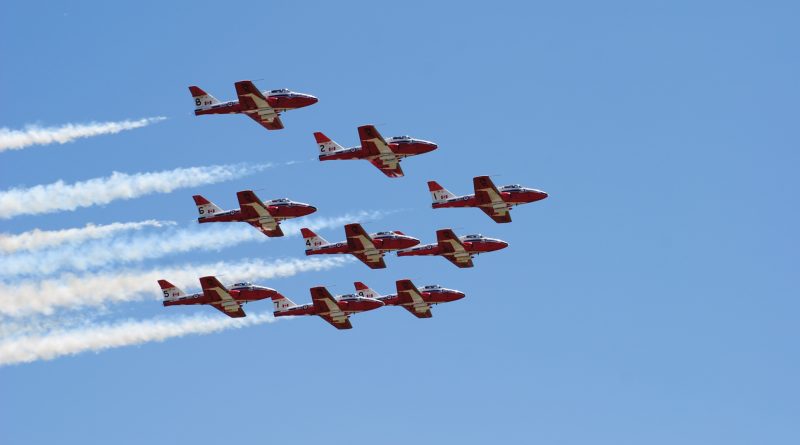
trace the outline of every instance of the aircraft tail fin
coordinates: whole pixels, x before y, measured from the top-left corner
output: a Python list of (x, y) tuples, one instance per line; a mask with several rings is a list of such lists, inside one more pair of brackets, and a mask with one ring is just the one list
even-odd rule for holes
[(433, 203), (440, 203), (445, 201), (456, 196), (453, 193), (443, 187), (435, 181), (428, 181), (428, 187), (431, 194)]
[(191, 94), (194, 101), (195, 106), (196, 110), (220, 103), (216, 98), (207, 93), (199, 87), (195, 86), (190, 86), (189, 89)]
[(163, 301), (164, 305), (186, 295), (182, 290), (174, 285), (168, 281), (163, 279), (157, 281), (163, 293)]
[(354, 282), (354, 286), (356, 290), (356, 295), (360, 297), (373, 298), (377, 298), (381, 296), (377, 292), (370, 288), (362, 282)]
[(334, 141), (329, 138), (321, 132), (315, 132), (314, 135), (320, 151), (320, 157), (322, 157), (329, 153), (343, 149), (343, 147)]
[(276, 291), (271, 297), (273, 302), (273, 308), (274, 312), (278, 312), (284, 310), (297, 306), (294, 302), (286, 297), (280, 293)]
[(193, 198), (196, 205), (200, 216), (200, 219), (208, 217), (216, 215), (214, 214), (225, 212), (217, 206), (212, 202), (200, 195), (194, 195)]
[(329, 244), (327, 240), (313, 232), (313, 231), (307, 228), (302, 228), (301, 233), (304, 239), (306, 247), (306, 250), (312, 250), (315, 248)]

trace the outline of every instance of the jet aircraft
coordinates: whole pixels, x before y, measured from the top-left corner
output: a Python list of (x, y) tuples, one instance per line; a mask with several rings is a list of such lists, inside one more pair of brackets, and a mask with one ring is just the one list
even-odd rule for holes
[(460, 268), (468, 268), (473, 267), (472, 257), (476, 255), (487, 252), (499, 250), (508, 246), (507, 242), (497, 239), (489, 238), (479, 234), (475, 234), (457, 237), (451, 229), (441, 229), (436, 232), (437, 236), (437, 243), (428, 244), (397, 251), (397, 256), (423, 256), (434, 255), (441, 256)]
[(454, 301), (462, 298), (466, 295), (460, 291), (444, 288), (438, 285), (428, 285), (418, 289), (409, 279), (395, 281), (397, 293), (381, 296), (362, 282), (355, 282), (356, 295), (360, 297), (374, 298), (387, 306), (399, 306), (405, 309), (418, 318), (428, 318), (433, 317), (430, 308), (433, 305)]
[(263, 203), (252, 190), (237, 191), (237, 198), (239, 202), (240, 208), (226, 212), (199, 194), (192, 196), (199, 211), (198, 223), (223, 222), (245, 222), (251, 225), (269, 237), (280, 237), (284, 235), (279, 225), (282, 220), (304, 216), (314, 213), (317, 209), (313, 206), (303, 203), (292, 201), (286, 198), (274, 199)]
[(317, 98), (308, 94), (296, 92), (286, 89), (282, 89), (259, 91), (251, 81), (246, 80), (234, 83), (238, 100), (225, 102), (221, 102), (197, 86), (190, 86), (189, 89), (194, 100), (195, 107), (195, 115), (218, 114), (245, 114), (268, 130), (277, 130), (285, 128), (279, 116), (284, 111), (310, 106), (318, 102)]
[(232, 318), (238, 318), (247, 316), (241, 306), (247, 302), (260, 300), (281, 295), (273, 289), (246, 282), (235, 283), (229, 290), (224, 286), (213, 275), (199, 278), (202, 289), (202, 293), (188, 295), (167, 280), (157, 280), (163, 292), (163, 306), (184, 305), (210, 305)]
[(408, 236), (399, 231), (378, 232), (373, 234), (367, 234), (360, 224), (354, 223), (345, 226), (346, 242), (330, 243), (306, 227), (301, 230), (306, 246), (305, 255), (326, 254), (351, 254), (373, 269), (382, 269), (386, 267), (383, 257), (387, 251), (405, 249), (417, 245), (420, 241), (414, 237)]
[(274, 311), (274, 317), (306, 315), (317, 315), (338, 329), (349, 329), (353, 328), (348, 317), (352, 314), (372, 310), (383, 306), (382, 302), (376, 299), (350, 294), (334, 298), (324, 286), (311, 288), (312, 303), (299, 306), (284, 296), (277, 293), (273, 295)]
[(347, 160), (358, 159), (367, 160), (387, 176), (392, 178), (405, 176), (399, 164), (403, 158), (429, 152), (436, 149), (437, 145), (432, 142), (407, 136), (398, 136), (384, 139), (373, 125), (358, 126), (359, 137), (361, 142), (360, 146), (344, 148), (320, 132), (313, 133), (320, 150), (319, 161), (334, 160)]
[(459, 196), (455, 195), (434, 181), (429, 181), (428, 186), (432, 196), (432, 208), (477, 207), (498, 223), (511, 223), (511, 217), (509, 212), (513, 206), (534, 202), (547, 198), (548, 194), (540, 190), (523, 187), (519, 185), (508, 185), (497, 188), (488, 176), (478, 176), (473, 178), (474, 194)]

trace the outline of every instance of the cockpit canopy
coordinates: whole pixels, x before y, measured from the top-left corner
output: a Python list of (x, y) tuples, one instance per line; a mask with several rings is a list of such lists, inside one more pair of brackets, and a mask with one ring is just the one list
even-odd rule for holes
[(287, 203), (291, 201), (287, 198), (278, 198), (280, 199), (275, 199), (270, 202), (274, 203)]
[(376, 236), (391, 236), (395, 234), (392, 232), (384, 231), (382, 232), (378, 232), (377, 231)]
[(473, 234), (469, 235), (466, 235), (465, 238), (468, 239), (480, 239), (484, 238), (484, 236), (480, 234)]
[(524, 188), (520, 185), (516, 184), (514, 185), (507, 185), (502, 187), (502, 189), (520, 189)]
[(271, 90), (270, 89), (269, 94), (288, 93), (291, 91), (287, 89), (277, 89), (275, 90)]
[(250, 282), (238, 282), (240, 283), (235, 283), (233, 287), (251, 287), (253, 284)]
[(344, 294), (339, 297), (339, 299), (353, 299), (357, 298), (356, 295), (352, 294)]
[(401, 136), (395, 136), (390, 139), (392, 140), (410, 140), (412, 139), (411, 136), (405, 135)]
[(423, 290), (436, 290), (441, 289), (441, 286), (437, 285), (427, 285), (423, 287)]

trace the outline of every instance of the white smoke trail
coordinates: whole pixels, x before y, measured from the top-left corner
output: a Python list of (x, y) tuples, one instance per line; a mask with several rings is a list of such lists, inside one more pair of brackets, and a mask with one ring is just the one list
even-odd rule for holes
[(225, 274), (225, 280), (252, 281), (292, 276), (303, 272), (320, 271), (343, 266), (353, 261), (352, 257), (333, 257), (275, 260), (268, 262), (257, 259), (243, 260), (239, 262), (222, 262), (151, 269), (134, 269), (92, 274), (65, 274), (53, 279), (24, 281), (10, 283), (0, 282), (0, 315), (16, 317), (32, 314), (52, 314), (58, 307), (79, 308), (87, 306), (101, 306), (106, 303), (128, 302), (146, 299), (157, 300), (162, 296), (157, 284), (158, 279), (166, 279), (179, 287), (196, 287), (200, 276)]
[(18, 318), (0, 317), (0, 342), (12, 338), (24, 336), (41, 335), (55, 330), (76, 329), (74, 328), (85, 327), (97, 323), (100, 318), (110, 311), (97, 308), (100, 310), (84, 311), (56, 312), (50, 315), (38, 314)]
[[(97, 266), (135, 262), (197, 250), (215, 251), (246, 242), (267, 242), (270, 238), (246, 224), (219, 223), (169, 230), (158, 233), (140, 234), (127, 238), (103, 239), (77, 245), (69, 245), (54, 249), (29, 253), (21, 253), (0, 257), (0, 277), (11, 277), (29, 275), (44, 275), (67, 269), (77, 271), (85, 271)], [(347, 223), (367, 219), (378, 219), (387, 212), (377, 211), (361, 211), (353, 214), (324, 218), (305, 218), (300, 221), (287, 221), (281, 225), (287, 236), (298, 235), (301, 227), (307, 227), (316, 230), (342, 226)]]
[(127, 174), (114, 171), (111, 176), (96, 178), (72, 184), (66, 184), (60, 180), (54, 183), (34, 186), (29, 188), (14, 188), (0, 192), (0, 218), (6, 219), (19, 215), (49, 213), (105, 204), (120, 199), (130, 199), (153, 193), (168, 193), (177, 189), (226, 181), (245, 175), (252, 174), (272, 166), (271, 164), (251, 165), (217, 165), (174, 169), (166, 171)]
[(18, 150), (34, 145), (45, 145), (55, 143), (64, 144), (78, 139), (107, 134), (114, 134), (119, 132), (143, 127), (165, 120), (167, 117), (154, 117), (135, 120), (128, 120), (113, 122), (93, 122), (86, 124), (68, 124), (58, 127), (42, 127), (35, 125), (26, 126), (24, 130), (15, 130), (7, 128), (0, 128), (0, 152), (8, 150)]
[(31, 362), (39, 360), (50, 360), (61, 356), (77, 354), (88, 351), (98, 352), (108, 349), (153, 342), (159, 342), (172, 338), (193, 334), (206, 334), (234, 328), (239, 328), (272, 322), (276, 319), (270, 314), (249, 314), (246, 318), (233, 319), (219, 315), (215, 317), (207, 316), (183, 317), (176, 320), (153, 319), (136, 321), (132, 320), (71, 330), (56, 330), (43, 335), (23, 336), (0, 341), (0, 366)]
[(87, 240), (106, 237), (119, 232), (139, 230), (148, 227), (159, 227), (175, 225), (176, 223), (171, 221), (145, 220), (137, 222), (118, 222), (102, 225), (97, 225), (90, 223), (83, 227), (48, 231), (36, 229), (18, 234), (8, 234), (0, 233), (0, 252), (11, 253), (18, 251), (34, 251), (69, 243), (74, 244), (83, 242)]

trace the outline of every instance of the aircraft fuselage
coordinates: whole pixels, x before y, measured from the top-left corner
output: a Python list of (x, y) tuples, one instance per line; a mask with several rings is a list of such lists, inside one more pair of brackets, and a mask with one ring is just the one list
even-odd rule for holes
[[(500, 190), (500, 195), (509, 208), (518, 205), (535, 202), (547, 198), (548, 194), (542, 191), (530, 188), (521, 188), (510, 190)], [(442, 202), (436, 202), (432, 203), (432, 208), (450, 208), (473, 207), (478, 207), (479, 205), (474, 194), (470, 194), (447, 199)]]
[[(311, 95), (292, 91), (277, 93), (271, 93), (268, 91), (261, 92), (265, 97), (269, 106), (279, 113), (290, 110), (306, 107), (314, 104), (318, 102), (317, 98)], [(195, 115), (220, 114), (228, 114), (241, 113), (252, 110), (247, 110), (237, 101), (229, 101), (203, 107), (195, 110)]]
[[(487, 238), (485, 237), (472, 239), (469, 236), (460, 238), (466, 252), (473, 255), (500, 250), (508, 246), (507, 242), (497, 239)], [(437, 243), (423, 245), (404, 250), (397, 251), (397, 256), (417, 256), (440, 255), (452, 253), (452, 250), (444, 249)]]
[[(434, 150), (438, 148), (437, 144), (426, 140), (411, 138), (400, 139), (394, 138), (390, 138), (386, 143), (396, 156), (401, 158), (423, 154)], [(361, 146), (356, 146), (319, 155), (320, 160), (351, 160), (376, 159), (381, 157), (378, 155), (370, 155), (364, 152)]]
[[(285, 200), (285, 202), (277, 203), (266, 202), (265, 206), (272, 217), (277, 220), (283, 220), (305, 216), (317, 211), (316, 207), (303, 203)], [(200, 217), (198, 219), (198, 223), (223, 222), (241, 222), (250, 220), (242, 214), (241, 209), (237, 209)]]
[[(247, 302), (260, 300), (270, 298), (276, 291), (270, 288), (245, 283), (234, 285), (229, 291), (230, 295), (238, 303), (242, 304)], [(221, 303), (220, 299), (207, 297), (206, 294), (201, 292), (196, 294), (188, 295), (172, 300), (167, 300), (163, 302), (163, 306), (182, 305), (206, 305), (216, 303)]]
[[(416, 245), (420, 243), (419, 239), (409, 236), (391, 232), (390, 234), (371, 234), (372, 241), (376, 249), (382, 252), (405, 249)], [(344, 242), (333, 243), (305, 250), (307, 255), (320, 254), (345, 254), (354, 252), (346, 241)]]
[[(359, 297), (352, 295), (345, 295), (337, 298), (337, 302), (342, 311), (348, 315), (360, 312), (376, 309), (384, 305), (381, 301), (371, 298)], [(288, 316), (315, 315), (319, 315), (314, 304), (305, 304), (292, 307), (282, 310), (273, 312), (275, 317)]]

